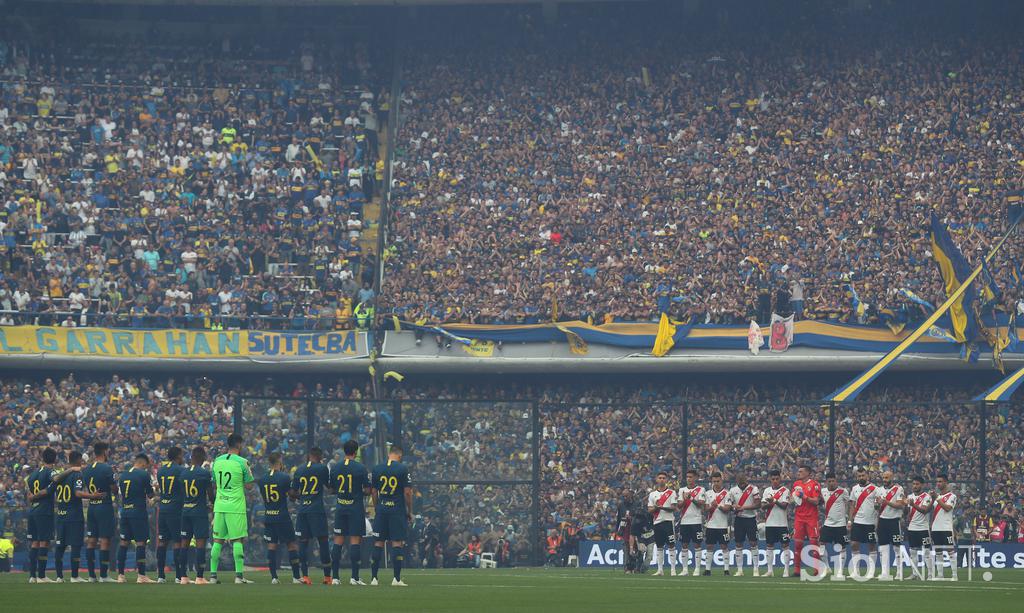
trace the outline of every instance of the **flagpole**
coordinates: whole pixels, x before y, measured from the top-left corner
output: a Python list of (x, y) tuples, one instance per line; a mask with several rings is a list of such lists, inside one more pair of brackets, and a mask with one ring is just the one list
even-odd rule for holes
[(908, 348), (929, 330), (932, 325), (953, 306), (981, 273), (985, 266), (1003, 246), (1017, 228), (1020, 222), (1019, 216), (1003, 237), (999, 240), (982, 261), (967, 278), (946, 300), (939, 308), (935, 311), (915, 330), (894, 348), (868, 369), (824, 399), (824, 400), (839, 403), (856, 398), (858, 394), (891, 365)]

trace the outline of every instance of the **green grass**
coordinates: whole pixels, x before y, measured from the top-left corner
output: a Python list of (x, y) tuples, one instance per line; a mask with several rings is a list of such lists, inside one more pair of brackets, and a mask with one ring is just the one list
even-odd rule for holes
[[(25, 574), (0, 575), (0, 602), (5, 612), (115, 613), (121, 611), (151, 613), (164, 611), (198, 613), (281, 611), (292, 613), (313, 613), (320, 611), (493, 611), (636, 611), (658, 606), (658, 611), (804, 611), (864, 611), (870, 609), (893, 611), (1021, 611), (1024, 598), (1024, 571), (996, 570), (990, 582), (983, 581), (978, 570), (970, 583), (963, 572), (958, 583), (803, 583), (796, 579), (765, 579), (725, 577), (718, 570), (713, 577), (681, 578), (625, 575), (613, 570), (523, 568), (495, 570), (415, 570), (402, 574), (409, 588), (391, 588), (391, 571), (381, 571), (381, 587), (270, 585), (268, 573), (248, 573), (258, 584), (241, 586), (232, 584), (207, 586), (86, 584), (29, 585)], [(221, 576), (232, 579), (232, 572)]]

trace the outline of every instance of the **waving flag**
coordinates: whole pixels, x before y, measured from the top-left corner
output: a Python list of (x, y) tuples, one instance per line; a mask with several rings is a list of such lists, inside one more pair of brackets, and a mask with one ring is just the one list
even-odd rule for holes
[(651, 352), (655, 357), (661, 357), (667, 354), (671, 350), (675, 343), (674, 337), (676, 332), (676, 328), (665, 313), (662, 313), (655, 342)]
[(765, 340), (760, 327), (755, 320), (751, 320), (748, 332), (748, 347), (751, 353), (755, 356), (759, 354), (760, 349), (763, 345)]
[[(944, 226), (933, 213), (931, 220), (931, 244), (933, 257), (940, 270), (947, 297), (952, 296), (971, 274), (971, 268), (959, 249), (953, 242), (945, 225)], [(965, 343), (973, 341), (979, 332), (974, 310), (974, 303), (978, 293), (969, 286), (952, 305), (948, 311), (953, 324), (953, 333), (958, 342)]]

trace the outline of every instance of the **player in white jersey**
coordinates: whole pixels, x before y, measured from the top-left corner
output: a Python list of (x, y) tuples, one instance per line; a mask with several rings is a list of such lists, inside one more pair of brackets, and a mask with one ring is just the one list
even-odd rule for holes
[[(679, 539), (682, 549), (688, 554), (680, 575), (684, 576), (688, 575), (691, 559), (694, 567), (693, 576), (700, 576), (699, 551), (704, 538), (703, 512), (705, 505), (704, 493), (705, 489), (697, 484), (697, 471), (691, 469), (686, 472), (686, 485), (677, 492), (679, 506), (680, 522)], [(691, 543), (694, 548), (691, 552)]]
[(768, 569), (761, 577), (773, 577), (774, 561), (778, 556), (784, 567), (783, 576), (788, 578), (792, 560), (789, 545), (790, 538), (789, 533), (788, 508), (790, 504), (790, 493), (788, 488), (781, 483), (781, 473), (777, 468), (769, 471), (770, 485), (762, 491), (761, 506), (766, 511), (765, 530), (766, 547), (773, 551), (768, 560)]
[(850, 531), (851, 550), (853, 554), (861, 554), (861, 543), (868, 543), (870, 557), (873, 561), (876, 554), (876, 537), (878, 514), (878, 508), (877, 499), (879, 495), (879, 490), (877, 486), (869, 482), (866, 470), (860, 468), (857, 472), (857, 482), (850, 490), (849, 509), (848, 513), (849, 519), (848, 527)]
[(656, 548), (654, 556), (657, 562), (657, 569), (655, 576), (663, 576), (663, 556), (668, 557), (672, 576), (676, 576), (676, 558), (674, 528), (674, 515), (677, 505), (677, 499), (675, 491), (668, 487), (668, 474), (662, 470), (656, 477), (657, 488), (648, 494), (648, 511), (652, 516)]
[[(933, 549), (933, 555), (947, 555), (951, 563), (953, 580), (957, 580), (956, 545), (953, 523), (953, 513), (957, 503), (957, 495), (949, 490), (948, 478), (944, 473), (936, 478), (937, 491), (932, 494), (934, 507), (932, 511), (931, 524), (931, 534)], [(944, 574), (942, 570), (945, 564), (940, 564), (933, 579), (944, 579)]]
[(929, 526), (933, 504), (931, 495), (924, 491), (924, 482), (922, 477), (916, 475), (912, 480), (912, 492), (907, 498), (908, 515), (907, 520), (907, 541), (910, 546), (912, 570), (911, 579), (918, 578), (923, 580), (926, 576), (925, 571), (921, 569), (919, 560), (923, 559), (923, 563), (927, 569), (929, 577), (934, 573), (931, 563), (930, 553), (925, 551), (925, 547), (931, 548), (931, 540)]
[(740, 469), (735, 473), (736, 483), (730, 490), (730, 494), (735, 502), (733, 509), (735, 513), (733, 535), (736, 559), (736, 576), (743, 576), (744, 554), (752, 557), (755, 577), (759, 575), (759, 565), (757, 525), (757, 511), (760, 507), (760, 488), (748, 482), (748, 478), (744, 470)]
[[(887, 470), (882, 475), (883, 485), (876, 500), (879, 510), (879, 514), (876, 535), (881, 565), (881, 572), (879, 580), (892, 580), (891, 571), (895, 550), (896, 561), (903, 548), (903, 539), (901, 531), (901, 521), (906, 504), (904, 488), (894, 481), (893, 471)], [(898, 563), (899, 579), (903, 576), (903, 563)]]
[(708, 515), (705, 531), (705, 576), (710, 576), (714, 545), (719, 545), (723, 553), (725, 571), (725, 575), (729, 575), (729, 564), (727, 554), (728, 532), (730, 516), (735, 501), (728, 490), (723, 487), (721, 474), (715, 471), (711, 476), (712, 487), (705, 492), (705, 502)]
[(834, 472), (827, 472), (826, 477), (826, 486), (818, 503), (824, 506), (824, 523), (821, 533), (821, 542), (826, 548), (828, 558), (834, 560), (833, 571), (837, 578), (843, 578), (845, 559), (847, 554), (846, 549), (849, 542), (848, 528), (849, 490), (839, 486)]

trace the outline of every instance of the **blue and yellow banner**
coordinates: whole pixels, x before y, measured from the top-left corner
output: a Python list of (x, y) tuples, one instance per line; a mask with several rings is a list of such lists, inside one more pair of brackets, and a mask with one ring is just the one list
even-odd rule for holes
[(296, 332), (159, 330), (143, 330), (30, 326), (0, 327), (0, 355), (50, 355), (137, 359), (267, 359), (342, 358), (365, 357), (367, 353), (366, 334), (352, 331)]
[(982, 394), (979, 395), (972, 400), (976, 401), (1001, 402), (1009, 401), (1013, 394), (1024, 381), (1024, 368), (1021, 368), (1010, 375)]
[[(941, 274), (947, 297), (952, 296), (971, 274), (971, 268), (960, 250), (953, 242), (945, 225), (933, 214), (931, 218), (931, 241), (932, 253)], [(974, 312), (974, 304), (978, 292), (969, 286), (953, 303), (948, 312), (951, 319), (953, 336), (961, 343), (972, 342), (977, 336), (979, 332)]]
[[(473, 340), (512, 343), (570, 342), (579, 349), (573, 353), (584, 355), (588, 344), (640, 349), (649, 353), (658, 341), (658, 333), (662, 332), (661, 346), (667, 346), (671, 340), (672, 349), (748, 350), (748, 327), (673, 322), (669, 319), (667, 327), (658, 322), (642, 323), (615, 323), (595, 325), (580, 321), (532, 324), (446, 324), (442, 327), (418, 325), (407, 321), (400, 322), (402, 330), (419, 328), (427, 332), (458, 340), (468, 348)], [(884, 353), (890, 351), (911, 334), (906, 330), (896, 333), (886, 326), (863, 325), (816, 321), (800, 321), (795, 323), (792, 347)], [(937, 318), (938, 325), (932, 325), (933, 331), (914, 341), (910, 350), (917, 353), (958, 355), (960, 348), (942, 326), (948, 326), (947, 318)], [(1010, 319), (1002, 313), (991, 325), (1006, 328)], [(767, 327), (762, 331), (766, 337), (770, 332)], [(1012, 346), (1007, 350), (1014, 352), (1017, 348)], [(480, 356), (480, 350), (471, 352)]]

